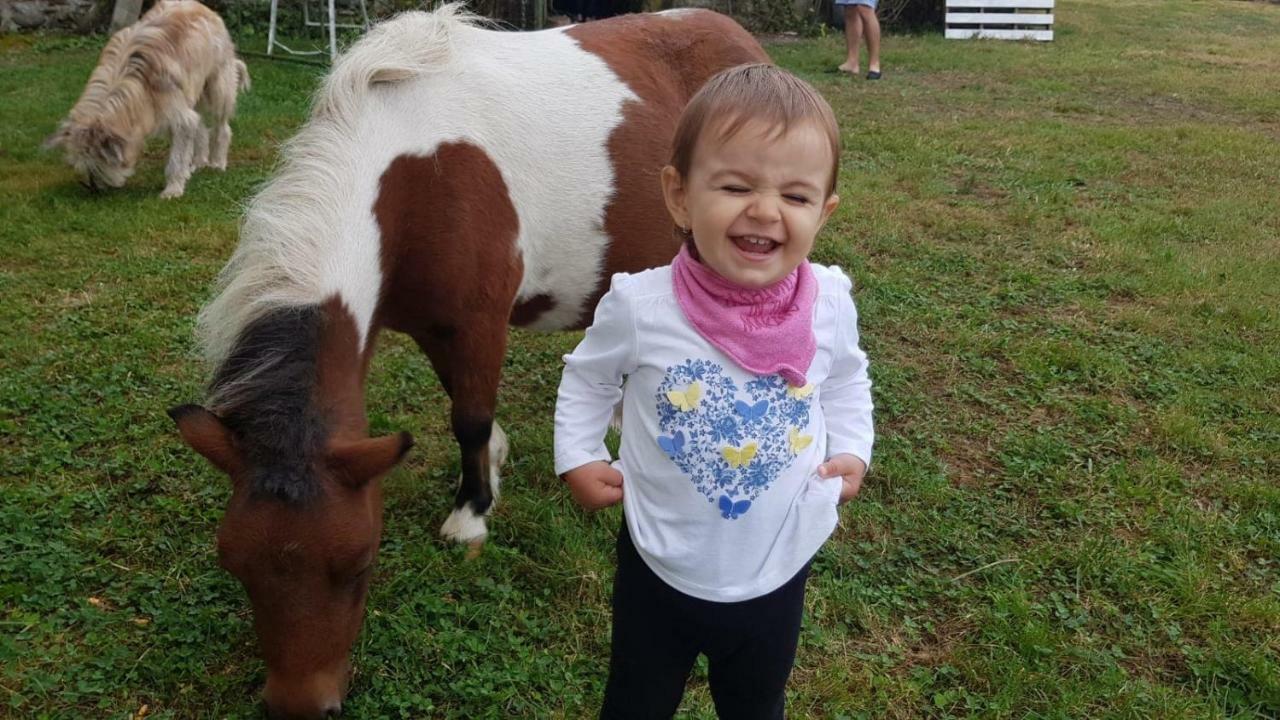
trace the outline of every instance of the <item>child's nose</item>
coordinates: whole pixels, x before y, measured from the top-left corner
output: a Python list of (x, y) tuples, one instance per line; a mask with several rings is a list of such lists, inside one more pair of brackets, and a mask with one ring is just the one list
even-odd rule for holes
[(748, 217), (758, 222), (765, 223), (772, 223), (780, 220), (780, 211), (777, 197), (767, 194), (760, 194), (755, 196), (747, 211)]

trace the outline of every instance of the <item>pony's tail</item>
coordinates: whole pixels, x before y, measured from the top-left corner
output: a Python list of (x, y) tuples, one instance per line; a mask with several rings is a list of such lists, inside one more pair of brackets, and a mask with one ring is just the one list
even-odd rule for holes
[(247, 66), (241, 59), (235, 59), (234, 63), (237, 76), (237, 92), (243, 92), (249, 90), (251, 86), (251, 80)]

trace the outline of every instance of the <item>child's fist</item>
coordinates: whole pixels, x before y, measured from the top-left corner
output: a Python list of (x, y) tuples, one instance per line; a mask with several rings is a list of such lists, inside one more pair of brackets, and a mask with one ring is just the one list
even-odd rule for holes
[(842, 504), (853, 498), (859, 493), (867, 467), (861, 459), (851, 454), (839, 454), (829, 459), (818, 468), (819, 476), (823, 478), (841, 477), (842, 485), (839, 501)]
[(623, 476), (619, 471), (604, 461), (595, 461), (566, 472), (563, 476), (569, 487), (575, 501), (587, 511), (596, 511), (619, 503), (623, 496)]

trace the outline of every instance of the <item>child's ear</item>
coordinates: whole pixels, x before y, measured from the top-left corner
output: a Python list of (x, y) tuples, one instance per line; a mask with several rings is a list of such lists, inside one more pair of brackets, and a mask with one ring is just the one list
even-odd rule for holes
[(677, 169), (669, 165), (663, 168), (661, 175), (661, 181), (664, 199), (667, 207), (675, 223), (682, 228), (690, 228), (690, 220), (687, 205), (687, 194), (683, 179)]
[(821, 220), (821, 225), (825, 225), (826, 222), (838, 206), (840, 200), (839, 196), (833, 193), (826, 200), (823, 206)]

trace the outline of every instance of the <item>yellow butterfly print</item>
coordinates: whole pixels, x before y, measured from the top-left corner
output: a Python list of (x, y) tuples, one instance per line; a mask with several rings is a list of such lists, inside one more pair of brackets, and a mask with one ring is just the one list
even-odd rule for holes
[(700, 400), (701, 394), (701, 387), (700, 382), (694, 381), (683, 391), (673, 390), (667, 391), (666, 395), (670, 402), (682, 412), (687, 412), (696, 408)]
[(795, 399), (803, 400), (812, 394), (815, 386), (811, 383), (808, 383), (801, 387), (789, 386), (786, 391), (787, 395)]
[(749, 464), (756, 454), (758, 447), (756, 442), (750, 442), (739, 448), (727, 446), (722, 449), (722, 453), (725, 459), (732, 468), (738, 468), (743, 466)]
[(798, 428), (792, 427), (788, 435), (790, 447), (794, 454), (798, 454), (808, 447), (812, 442), (814, 438), (812, 435), (801, 435)]

